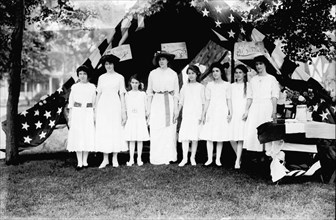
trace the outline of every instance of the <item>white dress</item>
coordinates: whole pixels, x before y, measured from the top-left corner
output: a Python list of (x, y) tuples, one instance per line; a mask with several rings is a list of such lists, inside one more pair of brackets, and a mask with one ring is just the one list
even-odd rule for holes
[[(68, 135), (67, 146), (67, 151), (94, 151), (94, 135), (95, 131), (94, 122), (94, 114), (93, 105), (95, 100), (96, 92), (96, 88), (94, 84), (88, 83), (76, 83), (71, 87), (71, 91), (69, 97), (69, 108), (71, 108), (70, 122), (69, 126), (70, 126)], [(91, 103), (91, 107), (87, 107), (87, 103)], [(78, 106), (80, 102), (81, 107)]]
[(228, 108), (227, 99), (231, 99), (231, 94), (230, 83), (224, 81), (220, 83), (216, 83), (212, 81), (208, 83), (205, 90), (205, 94), (206, 100), (209, 100), (209, 104), (208, 109), (206, 115), (206, 120), (201, 130), (200, 135), (200, 140), (206, 140), (219, 142), (228, 141), (229, 139), (229, 134), (228, 130), (229, 128), (229, 124), (227, 121), (228, 112)]
[(101, 92), (101, 95), (97, 103), (96, 112), (96, 151), (106, 153), (126, 151), (128, 150), (126, 142), (123, 136), (123, 128), (121, 122), (121, 103), (119, 95), (126, 92), (125, 87), (124, 81), (124, 77), (117, 73), (105, 73), (99, 77), (98, 82), (97, 89), (98, 93)]
[[(243, 141), (244, 137), (245, 122), (242, 118), (246, 108), (247, 95), (246, 93), (244, 97), (244, 83), (238, 83), (234, 82), (236, 83), (231, 84), (232, 104), (232, 112), (233, 112), (231, 121), (229, 124), (229, 134), (230, 140), (235, 141)], [(248, 86), (248, 82), (247, 85), (245, 86)]]
[[(257, 127), (265, 122), (272, 121), (272, 113), (273, 109), (271, 97), (278, 98), (279, 94), (279, 85), (275, 77), (268, 74), (264, 76), (255, 75), (251, 80), (248, 87), (247, 98), (252, 98), (252, 103), (249, 110), (248, 116), (245, 127), (243, 148), (244, 148), (250, 151), (263, 151), (263, 145), (259, 141), (257, 135)], [(272, 143), (266, 143), (266, 145), (270, 145)]]
[(178, 99), (179, 91), (178, 78), (176, 72), (169, 68), (163, 70), (160, 68), (156, 68), (150, 72), (148, 79), (147, 96), (153, 96), (150, 108), (150, 116), (149, 120), (150, 128), (150, 163), (156, 165), (165, 164), (169, 164), (170, 161), (177, 161), (176, 138), (176, 123), (173, 123), (174, 103), (174, 97)]
[(183, 107), (182, 114), (182, 118), (181, 125), (179, 133), (179, 142), (186, 141), (195, 141), (199, 140), (199, 134), (201, 126), (200, 122), (202, 115), (202, 111), (205, 100), (204, 90), (204, 86), (197, 82), (195, 83), (188, 83), (183, 85), (180, 94), (180, 98), (179, 102), (181, 103)]
[(127, 121), (125, 126), (124, 135), (126, 141), (145, 141), (149, 140), (149, 135), (147, 126), (146, 121), (146, 111), (145, 113), (146, 107), (145, 109), (146, 103), (146, 93), (142, 91), (136, 91), (130, 90), (132, 91), (127, 92), (125, 98), (126, 102), (127, 116)]

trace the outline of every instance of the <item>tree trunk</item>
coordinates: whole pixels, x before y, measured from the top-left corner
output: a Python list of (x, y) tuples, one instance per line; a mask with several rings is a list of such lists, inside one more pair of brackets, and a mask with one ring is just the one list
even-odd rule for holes
[(17, 113), (18, 115), (18, 105), (20, 93), (21, 79), (21, 64), (22, 50), (23, 32), (25, 19), (24, 10), (24, 0), (15, 0), (16, 7), (15, 20), (15, 28), (12, 34), (11, 39), (11, 52), (10, 56), (11, 68), (9, 75), (8, 82), (9, 86), (8, 87), (7, 113), (6, 136), (6, 164), (18, 164), (18, 135), (19, 131), (18, 120)]

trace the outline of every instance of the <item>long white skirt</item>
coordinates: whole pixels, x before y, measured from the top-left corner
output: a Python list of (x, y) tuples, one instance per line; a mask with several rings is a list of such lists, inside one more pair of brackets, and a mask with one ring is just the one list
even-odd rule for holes
[(123, 128), (121, 122), (121, 106), (120, 99), (117, 93), (110, 93), (112, 94), (103, 93), (100, 97), (97, 105), (96, 114), (96, 135), (95, 139), (96, 143), (96, 151), (106, 153), (119, 152), (128, 150), (126, 140), (125, 142)]
[[(176, 139), (176, 123), (174, 124), (172, 123), (174, 108), (174, 101), (172, 96), (167, 94), (160, 94), (156, 93), (153, 97), (151, 105), (150, 118), (150, 163), (156, 165), (165, 164), (169, 164), (169, 162), (177, 160)], [(165, 97), (163, 96), (168, 96), (169, 103), (165, 103)], [(166, 104), (168, 108), (166, 110)]]
[[(266, 122), (272, 121), (272, 113), (273, 109), (271, 100), (266, 99), (268, 100), (253, 100), (253, 101), (250, 108), (247, 120), (245, 125), (244, 138), (243, 148), (248, 150), (251, 151), (256, 151), (260, 152), (264, 150), (263, 145), (259, 142), (257, 134), (257, 127), (262, 124)], [(272, 143), (267, 143), (264, 145), (269, 145)]]

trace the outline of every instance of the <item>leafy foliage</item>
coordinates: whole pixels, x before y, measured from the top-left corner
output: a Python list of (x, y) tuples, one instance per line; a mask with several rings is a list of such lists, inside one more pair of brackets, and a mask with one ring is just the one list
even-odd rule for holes
[[(26, 29), (24, 32), (23, 41), (22, 64), (22, 81), (31, 81), (40, 82), (46, 80), (46, 76), (42, 74), (42, 70), (50, 68), (47, 55), (50, 50), (50, 45), (48, 45), (48, 41), (55, 38), (55, 33), (50, 31), (46, 31), (46, 27), (50, 25), (52, 22), (56, 22), (61, 25), (65, 26), (69, 26), (77, 28), (82, 28), (84, 20), (89, 16), (93, 16), (93, 14), (88, 11), (83, 11), (79, 9), (74, 9), (69, 0), (60, 0), (56, 1), (52, 0), (45, 1), (39, 0), (25, 0), (25, 9)], [(11, 35), (14, 28), (15, 12), (14, 0), (0, 1), (0, 20), (2, 21), (0, 25), (1, 30), (0, 35), (0, 44), (2, 51), (0, 54), (0, 79), (9, 72), (11, 65), (10, 58), (11, 44)]]
[(283, 44), (283, 51), (294, 61), (300, 61), (304, 62), (311, 61), (311, 58), (319, 55), (323, 55), (329, 60), (336, 60), (336, 42), (331, 39), (330, 32), (335, 34), (336, 24), (336, 16), (331, 14), (332, 7), (336, 5), (334, 0), (264, 0), (250, 11), (250, 16), (256, 25), (263, 33), (268, 35), (272, 40), (281, 40)]

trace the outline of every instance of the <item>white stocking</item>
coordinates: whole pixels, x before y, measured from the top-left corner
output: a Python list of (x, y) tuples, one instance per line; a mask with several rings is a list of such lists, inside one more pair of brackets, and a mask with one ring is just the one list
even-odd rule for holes
[(82, 156), (82, 151), (76, 151), (77, 162), (77, 166), (80, 167), (84, 166), (83, 165)]

